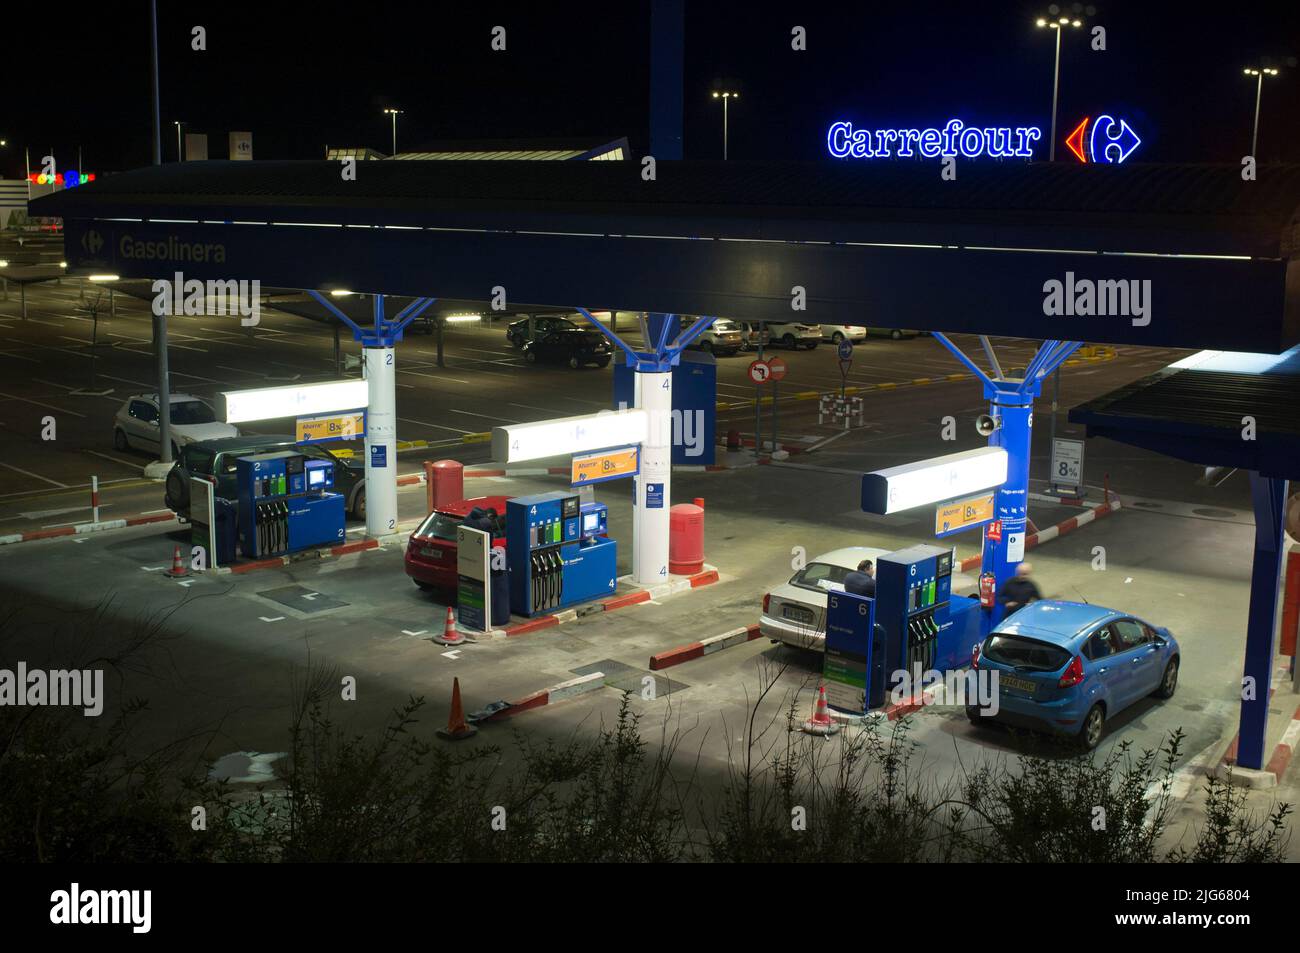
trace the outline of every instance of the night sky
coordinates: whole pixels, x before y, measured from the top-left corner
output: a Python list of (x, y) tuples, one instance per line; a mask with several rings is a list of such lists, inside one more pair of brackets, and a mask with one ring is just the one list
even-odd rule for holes
[[(638, 154), (648, 149), (649, 2), (476, 4), (244, 3), (177, 3), (160, 0), (163, 161), (175, 160), (175, 119), (209, 135), (210, 157), (224, 158), (229, 130), (251, 130), (256, 158), (322, 158), (326, 145), (365, 145), (389, 151), (388, 104), (405, 110), (397, 125), (400, 150), (446, 139), (628, 136)], [(1040, 125), (1050, 125), (1052, 34), (1033, 25), (1048, 3), (701, 3), (688, 0), (686, 20), (685, 157), (710, 160), (721, 156), (721, 106), (708, 93), (718, 80), (743, 93), (731, 114), (732, 159), (821, 159), (828, 124), (843, 117), (860, 126), (937, 126), (953, 116), (978, 125)], [(1300, 161), (1300, 3), (1203, 6), (1128, 2), (1101, 4), (1082, 30), (1067, 30), (1063, 45), (1058, 142), (1082, 117), (1104, 111), (1127, 119), (1145, 141), (1138, 160), (1237, 162), (1249, 149), (1255, 85), (1241, 70), (1264, 59), (1283, 73), (1264, 82), (1260, 161)], [(74, 166), (80, 145), (86, 171), (109, 172), (147, 164), (150, 152), (148, 3), (142, 0), (78, 7), (64, 3), (2, 47), (5, 89), (0, 117), (0, 163), (7, 178), (22, 175), (23, 147), (30, 144), (33, 164), (53, 145), (60, 168)], [(808, 29), (808, 52), (790, 50), (790, 28), (797, 23)], [(507, 27), (507, 52), (490, 51), (490, 30), (495, 23)], [(1088, 26), (1106, 26), (1108, 51), (1090, 50)], [(207, 52), (190, 50), (190, 29), (197, 24), (207, 28)]]

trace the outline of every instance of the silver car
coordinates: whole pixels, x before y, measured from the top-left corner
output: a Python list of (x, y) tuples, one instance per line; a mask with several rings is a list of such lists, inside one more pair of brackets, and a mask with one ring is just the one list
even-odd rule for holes
[[(177, 457), (181, 448), (192, 442), (238, 436), (239, 430), (232, 425), (217, 421), (212, 408), (199, 398), (185, 394), (171, 394), (170, 429), (173, 457)], [(129, 397), (115, 414), (113, 441), (115, 449), (122, 451), (134, 448), (160, 453), (159, 399), (157, 394), (144, 394)]]

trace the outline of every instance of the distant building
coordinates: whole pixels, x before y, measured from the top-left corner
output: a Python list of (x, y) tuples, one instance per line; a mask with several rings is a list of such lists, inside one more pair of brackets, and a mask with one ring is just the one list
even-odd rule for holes
[(611, 141), (597, 140), (484, 140), (439, 142), (411, 151), (388, 156), (367, 147), (327, 147), (326, 158), (332, 160), (352, 159), (365, 160), (388, 159), (426, 161), (449, 160), (523, 160), (546, 161), (587, 160), (627, 160), (632, 156), (625, 136)]

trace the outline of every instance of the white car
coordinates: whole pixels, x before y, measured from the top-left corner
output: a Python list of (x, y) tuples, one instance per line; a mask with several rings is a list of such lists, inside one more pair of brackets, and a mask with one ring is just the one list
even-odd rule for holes
[[(788, 582), (773, 589), (764, 596), (759, 625), (763, 636), (792, 646), (822, 652), (824, 648), (828, 591), (842, 592), (844, 577), (866, 558), (874, 562), (893, 551), (861, 546), (837, 549), (818, 556), (790, 578)], [(971, 590), (975, 582), (970, 577), (954, 572), (950, 590), (954, 593)]]
[(855, 342), (864, 341), (867, 336), (867, 330), (864, 326), (820, 324), (823, 339), (831, 341), (838, 344), (844, 340), (849, 340)]
[[(197, 397), (185, 394), (171, 394), (170, 429), (173, 459), (178, 458), (180, 449), (190, 443), (240, 435), (238, 429), (232, 425), (217, 421), (212, 408)], [(115, 449), (122, 451), (134, 448), (160, 453), (159, 426), (159, 399), (157, 393), (129, 397), (115, 415), (113, 440)]]
[(821, 554), (792, 576), (788, 582), (776, 587), (764, 596), (759, 630), (763, 636), (800, 648), (823, 651), (826, 625), (827, 592), (844, 592), (843, 579), (865, 559), (877, 560), (892, 550), (866, 547), (846, 547)]
[(796, 322), (786, 323), (765, 322), (765, 326), (772, 344), (780, 343), (791, 349), (805, 347), (810, 350), (816, 347), (822, 341), (822, 332), (819, 325)]

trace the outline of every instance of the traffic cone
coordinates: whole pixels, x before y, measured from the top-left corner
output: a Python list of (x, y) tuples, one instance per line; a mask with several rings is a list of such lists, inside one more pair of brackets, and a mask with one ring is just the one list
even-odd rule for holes
[(458, 678), (454, 678), (451, 707), (447, 729), (438, 729), (437, 735), (442, 738), (453, 740), (461, 740), (471, 737), (477, 733), (477, 729), (467, 723), (463, 709), (460, 692)]
[(830, 735), (839, 731), (840, 725), (833, 720), (828, 713), (825, 689), (824, 683), (819, 686), (818, 696), (815, 705), (813, 716), (803, 724), (802, 729), (805, 733), (820, 735)]
[(457, 630), (453, 608), (448, 605), (447, 610), (444, 632), (441, 636), (434, 636), (434, 641), (444, 645), (454, 646), (462, 644), (468, 641), (465, 635)]
[(171, 578), (185, 578), (190, 574), (182, 559), (181, 548), (178, 544), (174, 549), (173, 563), (171, 569), (165, 572), (165, 575)]

